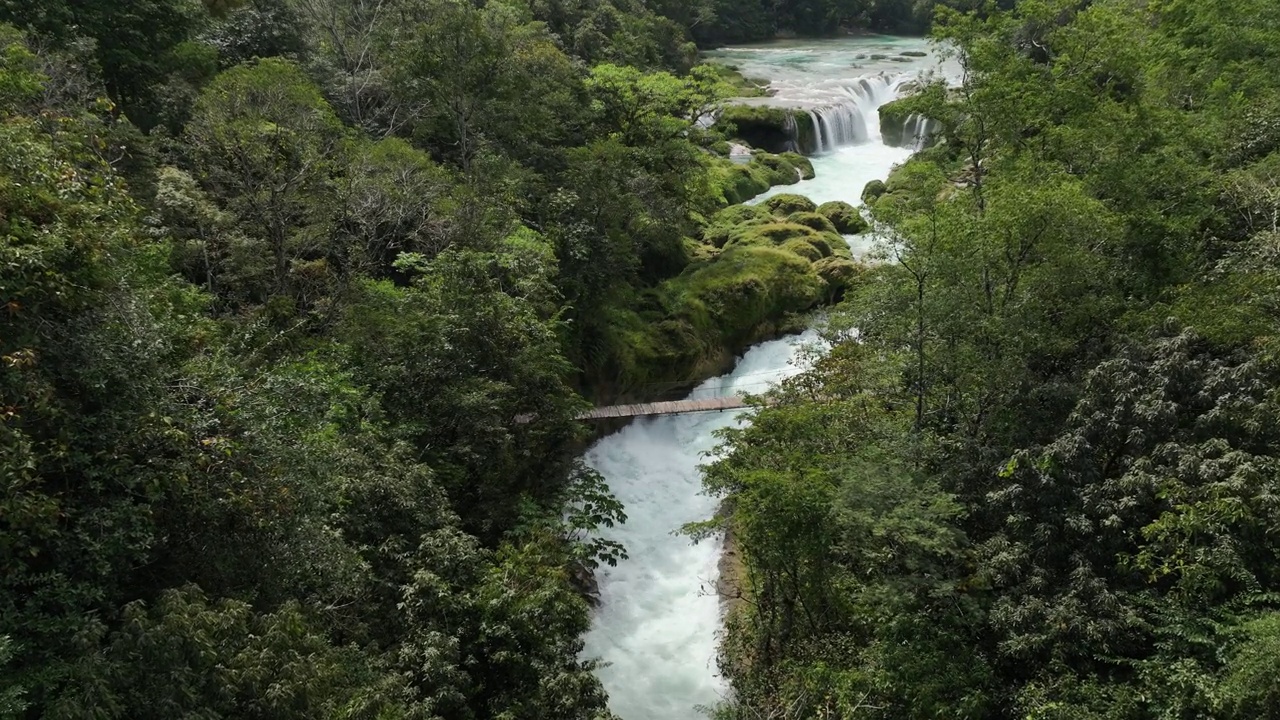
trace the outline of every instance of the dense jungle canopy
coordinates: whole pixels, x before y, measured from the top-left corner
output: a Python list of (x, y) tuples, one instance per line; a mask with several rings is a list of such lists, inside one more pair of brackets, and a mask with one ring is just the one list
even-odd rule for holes
[[(574, 419), (589, 400), (707, 376), (753, 340), (798, 325), (803, 312), (830, 306), (824, 332), (835, 345), (813, 371), (786, 383), (750, 428), (732, 431), (705, 482), (732, 510), (693, 534), (730, 524), (744, 560), (747, 601), (730, 616), (722, 660), (736, 695), (716, 712), (723, 718), (1280, 718), (1280, 343), (1280, 6), (1270, 0), (1024, 0), (1014, 5), (866, 0), (0, 0), (0, 718), (406, 718), (548, 720), (608, 718), (606, 695), (580, 650), (591, 617), (581, 575), (627, 552), (591, 533), (626, 518), (599, 476), (577, 460), (588, 431)], [(930, 29), (964, 68), (960, 87), (926, 86), (906, 102), (944, 127), (943, 138), (865, 196), (883, 242), (883, 261), (867, 268), (849, 258), (833, 222), (861, 223), (845, 210), (737, 203), (812, 172), (803, 156), (762, 154), (745, 167), (726, 158), (733, 127), (696, 122), (738, 90), (737, 77), (699, 61), (698, 48), (785, 36)]]

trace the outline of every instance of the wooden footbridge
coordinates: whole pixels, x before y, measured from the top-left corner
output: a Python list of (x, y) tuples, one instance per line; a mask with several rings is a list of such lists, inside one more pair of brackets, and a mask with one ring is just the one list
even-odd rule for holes
[(578, 416), (579, 420), (591, 421), (607, 419), (724, 411), (750, 407), (743, 397), (736, 395), (723, 397), (703, 399), (621, 405), (597, 407)]

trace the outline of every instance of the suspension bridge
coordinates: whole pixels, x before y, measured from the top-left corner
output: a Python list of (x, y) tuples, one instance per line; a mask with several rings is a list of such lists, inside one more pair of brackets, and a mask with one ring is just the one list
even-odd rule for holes
[(724, 411), (749, 407), (747, 402), (741, 395), (732, 395), (722, 397), (692, 400), (631, 404), (597, 407), (578, 416), (579, 420), (590, 421), (607, 419)]
[[(577, 419), (584, 421), (711, 412), (719, 412), (742, 409), (750, 406), (745, 397), (746, 393), (763, 393), (776, 383), (776, 372), (763, 372), (739, 377), (725, 387), (711, 387), (694, 390), (689, 397), (681, 400), (599, 406), (580, 414)], [(754, 375), (769, 375), (771, 379), (742, 381)]]
[[(583, 421), (595, 421), (641, 417), (729, 411), (751, 407), (746, 398), (747, 393), (764, 393), (776, 384), (778, 373), (770, 371), (741, 376), (723, 387), (708, 387), (695, 389), (687, 398), (680, 400), (598, 406), (578, 414), (577, 419)], [(643, 386), (647, 392), (659, 395), (662, 391), (681, 387), (673, 383), (668, 386), (654, 384)], [(523, 424), (533, 421), (534, 416), (526, 414), (515, 417), (517, 422)], [(769, 380), (742, 380), (759, 375), (769, 375)]]

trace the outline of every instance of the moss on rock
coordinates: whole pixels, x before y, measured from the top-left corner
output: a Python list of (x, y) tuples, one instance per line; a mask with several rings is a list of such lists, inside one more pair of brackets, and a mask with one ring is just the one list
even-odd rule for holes
[(743, 140), (755, 147), (776, 153), (785, 152), (794, 148), (798, 131), (795, 119), (791, 111), (781, 108), (756, 105), (730, 105), (722, 111), (717, 121), (718, 126), (729, 126), (728, 135)]
[(785, 251), (790, 252), (811, 262), (815, 262), (819, 260), (823, 259), (824, 255), (814, 244), (804, 239), (797, 238), (785, 242), (781, 245), (781, 249)]
[(724, 209), (716, 213), (710, 222), (714, 225), (737, 225), (747, 223), (755, 223), (770, 222), (774, 219), (772, 213), (765, 207), (761, 205), (735, 205)]
[(794, 213), (787, 217), (787, 222), (805, 226), (821, 232), (839, 233), (838, 228), (829, 217), (821, 213), (821, 207), (818, 212), (800, 212)]
[(823, 204), (817, 208), (817, 213), (824, 217), (833, 225), (833, 229), (840, 234), (849, 235), (861, 234), (867, 231), (868, 225), (856, 208), (849, 204), (841, 201), (831, 201)]
[(826, 283), (827, 300), (839, 300), (844, 294), (862, 274), (863, 268), (856, 262), (847, 258), (831, 256), (817, 261), (813, 264), (813, 271)]
[(778, 185), (790, 185), (798, 183), (801, 179), (814, 177), (812, 164), (806, 159), (794, 153), (779, 155), (756, 151), (748, 164), (735, 163), (726, 158), (714, 157), (709, 159), (712, 180), (725, 205), (736, 205), (747, 201)]
[(816, 178), (816, 173), (811, 161), (806, 157), (795, 152), (781, 153), (780, 157), (785, 160), (798, 170), (803, 180), (810, 180)]
[(763, 203), (768, 209), (777, 215), (786, 216), (801, 212), (815, 212), (817, 208), (816, 204), (806, 197), (796, 194), (787, 193), (774, 196)]
[(727, 160), (725, 165), (717, 168), (713, 176), (713, 181), (724, 203), (731, 205), (745, 202), (768, 190), (770, 186), (766, 178), (762, 177), (748, 166), (744, 165), (730, 164)]
[(884, 181), (878, 179), (870, 181), (865, 187), (861, 195), (862, 202), (869, 206), (874, 204), (876, 200), (887, 192), (887, 187)]
[(804, 239), (812, 237), (820, 237), (821, 233), (809, 227), (792, 223), (782, 222), (774, 222), (762, 225), (740, 226), (733, 234), (730, 244), (739, 245), (780, 245), (791, 239), (798, 238)]
[(808, 310), (822, 298), (825, 286), (807, 259), (777, 247), (748, 246), (729, 249), (714, 261), (662, 284), (662, 290), (673, 316), (687, 320), (702, 333), (710, 333), (730, 341), (747, 336), (762, 323), (779, 319), (783, 314)]

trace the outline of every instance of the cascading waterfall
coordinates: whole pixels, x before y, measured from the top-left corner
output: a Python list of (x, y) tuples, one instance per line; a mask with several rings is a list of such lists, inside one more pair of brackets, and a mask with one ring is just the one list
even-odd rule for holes
[(915, 151), (919, 151), (926, 148), (941, 129), (941, 125), (938, 121), (916, 113), (911, 113), (904, 122), (902, 138), (905, 145)]
[(814, 129), (814, 147), (811, 151), (816, 154), (821, 154), (826, 151), (825, 138), (825, 134), (822, 128), (822, 122), (819, 114), (815, 111), (811, 109), (808, 113)]
[(874, 136), (870, 129), (873, 123), (878, 123), (877, 109), (884, 103), (896, 97), (905, 79), (882, 74), (834, 84), (827, 84), (822, 90), (829, 95), (829, 100), (807, 110), (814, 125), (815, 135), (813, 154), (820, 154), (833, 151), (839, 148), (866, 142)]
[(787, 147), (788, 151), (799, 152), (800, 148), (798, 143), (799, 129), (795, 117), (792, 115), (788, 114), (785, 123), (785, 129), (788, 135), (791, 139), (788, 142)]
[[(716, 510), (716, 501), (702, 494), (699, 466), (716, 444), (715, 431), (737, 422), (729, 412), (670, 416), (641, 420), (597, 443), (586, 456), (588, 463), (602, 473), (629, 515), (627, 523), (606, 533), (625, 545), (630, 558), (599, 573), (601, 605), (585, 642), (584, 657), (606, 662), (597, 673), (611, 697), (611, 710), (624, 720), (706, 720), (696, 706), (714, 706), (726, 691), (716, 666), (716, 646), (722, 618), (717, 588), (721, 547), (711, 540), (697, 545), (673, 533), (686, 522), (708, 519)], [(857, 205), (862, 188), (872, 179), (882, 179), (912, 151), (887, 145), (881, 140), (878, 106), (897, 97), (932, 60), (882, 61), (868, 68), (865, 58), (928, 48), (921, 40), (862, 38), (731, 49), (715, 52), (748, 76), (770, 78), (773, 97), (754, 99), (755, 103), (808, 111), (814, 136), (793, 134), (814, 157), (817, 178), (773, 189), (757, 200), (782, 192), (803, 194), (818, 203), (839, 199)], [(796, 371), (788, 363), (796, 353), (795, 338), (763, 343), (746, 353), (731, 375), (706, 382), (696, 393), (696, 397), (738, 392), (762, 393), (768, 382)], [(855, 255), (868, 240), (850, 239)]]

